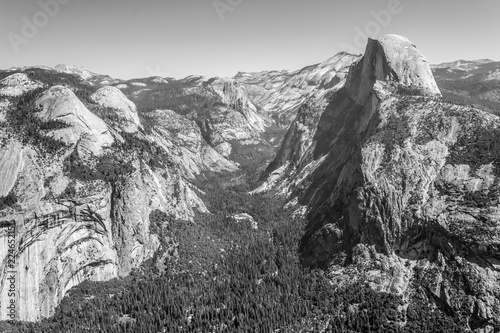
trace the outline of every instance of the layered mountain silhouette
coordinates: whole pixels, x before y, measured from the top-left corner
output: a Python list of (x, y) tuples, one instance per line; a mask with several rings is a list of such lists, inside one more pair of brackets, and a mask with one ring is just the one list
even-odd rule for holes
[[(432, 66), (407, 38), (391, 34), (369, 42), (363, 57), (343, 53), (297, 71), (275, 71), (237, 74), (234, 78), (188, 77), (180, 80), (156, 77), (128, 80), (115, 79), (73, 66), (11, 68), (0, 72), (0, 228), (16, 227), (15, 270), (19, 272), (18, 320), (35, 321), (51, 316), (68, 291), (84, 281), (106, 281), (144, 268), (145, 261), (160, 269), (177, 254), (164, 234), (158, 231), (158, 211), (165, 226), (175, 220), (196, 228), (197, 215), (210, 216), (212, 208), (200, 180), (212, 175), (238, 175), (220, 178), (234, 184), (250, 178), (248, 191), (278, 196), (308, 221), (299, 245), (300, 261), (304, 267), (323, 270), (335, 286), (366, 284), (374, 291), (402, 297), (402, 308), (419, 301), (447, 314), (464, 328), (486, 332), (500, 326), (499, 248), (499, 184), (500, 152), (497, 142), (499, 128), (499, 63), (488, 60), (464, 61)], [(7, 299), (8, 243), (0, 241), (0, 300)], [(256, 231), (260, 226), (244, 208), (237, 214), (228, 211), (226, 221), (250, 224)], [(0, 305), (0, 320), (8, 320), (3, 301)]]

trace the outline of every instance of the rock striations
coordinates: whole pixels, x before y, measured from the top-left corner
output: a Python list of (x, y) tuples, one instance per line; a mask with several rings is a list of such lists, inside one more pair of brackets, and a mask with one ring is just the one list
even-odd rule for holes
[[(76, 86), (48, 85), (59, 80), (67, 80), (69, 74), (58, 74), (51, 70), (40, 69), (35, 73), (44, 83), (39, 83), (30, 78), (31, 72), (14, 73), (1, 81), (4, 88), (0, 97), (0, 197), (0, 320), (8, 320), (5, 300), (14, 299), (19, 310), (15, 319), (33, 321), (50, 316), (65, 294), (70, 288), (86, 280), (100, 281), (127, 275), (158, 252), (164, 253), (160, 259), (166, 259), (161, 237), (150, 228), (152, 213), (158, 210), (164, 212), (168, 219), (191, 221), (197, 211), (209, 212), (200, 198), (200, 191), (193, 185), (195, 177), (204, 171), (234, 171), (238, 168), (207, 144), (199, 127), (194, 122), (168, 110), (158, 110), (147, 114), (144, 125), (135, 105), (116, 88), (104, 87), (87, 93), (81, 90), (89, 88), (75, 78)], [(7, 230), (11, 226), (15, 227), (15, 263), (12, 269), (8, 264), (9, 247)], [(16, 271), (18, 284), (14, 298), (8, 296), (7, 271)], [(167, 220), (154, 222), (167, 224)]]
[(362, 278), (378, 290), (401, 294), (408, 303), (423, 298), (450, 313), (472, 329), (489, 331), (500, 325), (500, 264), (498, 252), (500, 244), (500, 180), (499, 147), (496, 142), (500, 129), (500, 118), (474, 108), (454, 105), (443, 101), (426, 60), (410, 41), (403, 37), (390, 35), (377, 40), (369, 40), (364, 57), (351, 66), (345, 85), (327, 97), (326, 108), (320, 109), (302, 108), (289, 130), (278, 154), (266, 173), (266, 180), (260, 189), (272, 188), (280, 190), (306, 209), (309, 223), (299, 249), (305, 265), (327, 268), (337, 283), (349, 283)]

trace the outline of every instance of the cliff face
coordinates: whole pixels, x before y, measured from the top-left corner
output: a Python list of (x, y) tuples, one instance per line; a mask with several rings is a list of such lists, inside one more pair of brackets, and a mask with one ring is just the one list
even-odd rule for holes
[(110, 109), (116, 116), (115, 120), (117, 127), (126, 132), (133, 133), (138, 131), (138, 129), (141, 125), (135, 104), (126, 98), (124, 94), (118, 89), (114, 87), (108, 86), (101, 88), (90, 97), (97, 104), (102, 107)]
[[(12, 181), (6, 184), (2, 194), (15, 192), (18, 202), (13, 206), (2, 209), (0, 219), (2, 226), (0, 249), (2, 263), (0, 287), (3, 312), (0, 319), (7, 320), (6, 302), (13, 298), (8, 296), (7, 271), (16, 271), (16, 300), (18, 319), (33, 320), (50, 315), (67, 290), (86, 279), (97, 280), (105, 280), (117, 276), (117, 258), (111, 238), (111, 222), (109, 218), (109, 204), (110, 188), (105, 183), (97, 182), (88, 185), (70, 198), (61, 193), (70, 181), (61, 174), (61, 162), (39, 155), (32, 147), (23, 147), (19, 142), (11, 141), (2, 150), (2, 158), (9, 158), (13, 153), (17, 157), (8, 168), (2, 170), (2, 176)], [(12, 268), (7, 263), (8, 244), (5, 224), (15, 226), (15, 264)]]
[(249, 98), (247, 92), (243, 86), (230, 79), (216, 79), (210, 82), (208, 91), (219, 101), (207, 114), (198, 114), (196, 120), (208, 142), (220, 153), (227, 158), (232, 152), (232, 141), (236, 141), (246, 145), (251, 145), (258, 144), (262, 142), (261, 134), (273, 123), (265, 114), (260, 112), (253, 102)]
[(500, 276), (497, 251), (500, 242), (498, 162), (500, 151), (495, 141), (500, 127), (500, 119), (480, 110), (443, 102), (426, 60), (406, 38), (388, 35), (379, 40), (370, 40), (363, 58), (351, 67), (345, 85), (329, 96), (323, 111), (302, 109), (290, 130), (266, 182), (262, 188), (274, 187), (282, 190), (306, 208), (309, 222), (300, 247), (303, 264), (326, 268), (337, 283), (348, 283), (361, 278), (378, 290), (402, 294), (408, 303), (422, 297), (467, 323), (471, 329), (492, 329), (500, 324), (500, 297), (498, 283)]
[(137, 104), (140, 116), (148, 117), (152, 114), (154, 119), (163, 110), (172, 110), (172, 121), (177, 123), (174, 113), (187, 120), (191, 121), (198, 127), (205, 142), (218, 153), (228, 159), (233, 152), (235, 145), (252, 146), (261, 146), (273, 150), (262, 135), (274, 123), (265, 112), (258, 108), (250, 98), (245, 87), (234, 80), (226, 78), (209, 78), (198, 76), (191, 76), (181, 80), (154, 78), (132, 80), (116, 85), (125, 95)]
[(281, 125), (288, 125), (292, 122), (301, 106), (311, 100), (317, 100), (322, 99), (328, 92), (345, 78), (351, 64), (360, 58), (357, 56), (340, 52), (339, 54), (326, 60), (321, 63), (303, 68), (303, 69), (291, 72), (284, 71), (278, 72), (277, 71), (254, 73), (239, 73), (233, 78), (238, 82), (244, 85), (249, 92), (250, 97), (254, 103), (260, 107)]
[[(16, 303), (16, 319), (33, 321), (50, 315), (69, 289), (85, 280), (100, 281), (127, 275), (160, 249), (162, 240), (151, 228), (150, 214), (156, 210), (163, 211), (170, 219), (181, 219), (190, 224), (196, 211), (207, 212), (198, 190), (192, 183), (196, 175), (205, 170), (220, 171), (234, 171), (238, 168), (206, 143), (198, 126), (193, 122), (168, 110), (152, 112), (140, 120), (136, 106), (115, 88), (106, 87), (87, 95), (81, 91), (86, 88), (76, 80), (77, 86), (49, 85), (44, 79), (48, 77), (51, 83), (60, 79), (51, 71), (40, 70), (36, 73), (42, 82), (30, 78), (31, 72), (15, 73), (2, 80), (0, 102), (0, 263), (0, 320), (8, 320), (7, 303), (13, 298)], [(9, 227), (15, 229), (14, 266), (9, 263)], [(8, 296), (10, 271), (16, 271), (15, 297)]]

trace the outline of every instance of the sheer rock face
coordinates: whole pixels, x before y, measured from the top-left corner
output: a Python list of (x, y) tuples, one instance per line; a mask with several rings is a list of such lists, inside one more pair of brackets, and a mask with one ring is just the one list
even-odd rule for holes
[(14, 185), (18, 175), (22, 166), (22, 151), (20, 143), (12, 143), (0, 149), (0, 170), (3, 170), (0, 174), (0, 197), (6, 197), (9, 193)]
[(241, 85), (237, 84), (234, 80), (226, 79), (219, 79), (212, 82), (212, 87), (217, 94), (221, 97), (222, 103), (231, 106), (240, 111), (247, 121), (250, 128), (259, 133), (263, 132), (270, 122), (257, 113), (257, 108), (249, 98), (246, 89)]
[(192, 121), (170, 110), (156, 110), (148, 113), (148, 117), (153, 124), (154, 122), (152, 136), (156, 142), (166, 149), (172, 152), (173, 157), (177, 164), (179, 164), (190, 177), (200, 174), (201, 170), (205, 168), (216, 172), (223, 171), (236, 171), (238, 168), (234, 163), (226, 159), (213, 148), (204, 141), (200, 128)]
[(431, 95), (440, 96), (440, 92), (435, 81), (430, 67), (425, 58), (407, 38), (395, 35), (387, 35), (378, 40), (369, 39), (363, 60), (359, 62), (352, 68), (346, 84), (346, 88), (350, 96), (359, 104), (364, 104), (366, 99), (371, 93), (375, 81), (395, 81), (402, 85), (410, 87), (427, 95)]
[(141, 126), (137, 110), (136, 105), (131, 101), (118, 89), (114, 87), (107, 86), (99, 89), (98, 91), (91, 96), (91, 99), (100, 106), (114, 110), (116, 113), (118, 126), (125, 132), (132, 133), (137, 132), (139, 127)]
[[(22, 137), (27, 133), (18, 132), (4, 119), (0, 121), (0, 198), (14, 192), (18, 202), (0, 209), (0, 320), (8, 320), (5, 300), (11, 300), (8, 294), (7, 272), (11, 270), (7, 265), (8, 243), (7, 228), (10, 224), (15, 226), (16, 290), (17, 319), (35, 321), (52, 315), (55, 308), (70, 288), (86, 280), (101, 281), (128, 274), (154, 255), (161, 245), (160, 237), (150, 230), (150, 213), (158, 208), (174, 219), (192, 220), (196, 211), (208, 212), (192, 182), (196, 174), (204, 170), (236, 170), (236, 166), (222, 157), (204, 142), (199, 129), (194, 123), (180, 116), (159, 111), (154, 114), (155, 121), (148, 132), (132, 133), (136, 138), (164, 149), (165, 158), (152, 166), (149, 158), (145, 159), (135, 152), (123, 157), (112, 144), (125, 141), (121, 128), (113, 122), (106, 122), (88, 110), (70, 89), (58, 85), (47, 90), (35, 102), (41, 109), (32, 111), (44, 122), (58, 120), (65, 123), (66, 127), (53, 130), (44, 130), (43, 134), (69, 144), (54, 153), (47, 152)], [(85, 163), (94, 163), (99, 156), (117, 154), (118, 158), (127, 160), (134, 168), (132, 173), (111, 181), (99, 180), (82, 180), (65, 171), (65, 164), (70, 155), (76, 151), (79, 159)], [(1, 114), (16, 111), (9, 98), (0, 101)]]
[(211, 109), (208, 115), (199, 115), (197, 120), (203, 135), (207, 141), (218, 153), (227, 158), (231, 155), (232, 149), (232, 142), (236, 141), (242, 144), (257, 144), (262, 142), (261, 135), (272, 122), (265, 114), (260, 113), (255, 105), (250, 99), (246, 91), (243, 86), (231, 79), (217, 78), (207, 80), (204, 78), (198, 78), (195, 85), (192, 89), (197, 90), (200, 95), (206, 94), (215, 96), (220, 102)]
[[(5, 188), (4, 192), (14, 191), (18, 198), (17, 205), (1, 210), (0, 223), (14, 223), (16, 248), (15, 255), (16, 260), (13, 270), (6, 265), (7, 248), (7, 237), (4, 227), (0, 235), (0, 252), (2, 261), (0, 287), (1, 311), (0, 320), (8, 320), (5, 300), (10, 300), (6, 279), (8, 271), (16, 271), (16, 301), (19, 320), (36, 320), (51, 314), (68, 289), (85, 280), (106, 280), (116, 276), (117, 258), (110, 235), (111, 227), (109, 216), (109, 204), (110, 188), (103, 183), (97, 182), (84, 187), (71, 199), (60, 196), (56, 199), (49, 192), (62, 192), (69, 181), (62, 175), (61, 161), (40, 156), (36, 151), (13, 140), (0, 153), (5, 158), (4, 152), (15, 152), (19, 159), (16, 167), (7, 170), (14, 184)], [(47, 179), (51, 179), (52, 184), (47, 184)]]
[[(308, 131), (310, 144), (305, 145), (299, 140), (284, 143), (293, 154), (288, 154), (269, 177), (268, 186), (285, 187), (288, 194), (298, 199), (299, 204), (307, 206), (309, 224), (300, 247), (303, 262), (308, 265), (327, 268), (339, 283), (347, 283), (355, 279), (365, 279), (377, 290), (401, 294), (409, 303), (417, 293), (460, 317), (473, 330), (488, 329), (500, 325), (500, 271), (498, 251), (500, 244), (500, 196), (498, 160), (500, 148), (496, 143), (500, 127), (500, 118), (482, 111), (442, 102), (432, 76), (424, 76), (430, 67), (407, 40), (390, 34), (379, 41), (369, 41), (364, 58), (351, 68), (346, 85), (330, 96), (320, 116), (311, 117), (308, 128), (317, 123), (316, 129)], [(307, 112), (298, 115), (295, 128), (305, 123)]]
[(158, 209), (168, 213), (172, 217), (185, 220), (192, 219), (195, 210), (207, 213), (208, 211), (204, 204), (195, 191), (177, 171), (166, 170), (167, 176), (161, 174), (152, 170), (147, 164), (137, 161), (133, 164), (137, 171), (130, 177), (117, 184), (113, 189), (110, 199), (112, 203), (110, 215), (112, 216), (113, 224), (112, 229), (113, 243), (116, 248), (118, 259), (118, 275), (123, 276), (128, 275), (132, 269), (153, 256), (155, 252), (161, 245), (157, 235), (151, 232), (150, 227), (149, 214), (154, 210)]

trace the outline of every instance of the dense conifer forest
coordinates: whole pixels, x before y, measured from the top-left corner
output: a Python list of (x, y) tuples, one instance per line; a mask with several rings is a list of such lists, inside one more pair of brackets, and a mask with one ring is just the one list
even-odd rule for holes
[[(463, 332), (460, 319), (430, 305), (426, 291), (418, 285), (409, 305), (399, 296), (376, 292), (360, 279), (349, 285), (334, 285), (324, 271), (303, 267), (297, 250), (307, 222), (290, 209), (283, 198), (268, 194), (250, 194), (263, 163), (263, 157), (243, 146), (235, 145), (232, 158), (242, 162), (241, 172), (230, 174), (205, 174), (194, 184), (205, 193), (204, 200), (211, 214), (198, 214), (193, 221), (175, 220), (168, 212), (154, 211), (150, 214), (150, 232), (160, 236), (162, 246), (156, 255), (128, 277), (104, 282), (85, 282), (71, 289), (56, 310), (55, 315), (38, 323), (0, 322), (0, 332), (30, 333), (129, 332), (377, 332)], [(76, 152), (66, 158), (64, 171), (72, 178), (86, 181), (99, 179), (112, 182), (133, 172), (133, 167), (126, 162), (125, 155), (137, 155), (152, 167), (164, 167), (170, 163), (168, 153), (137, 135), (122, 133), (124, 140), (110, 148), (110, 153), (97, 158), (91, 166), (81, 162)], [(23, 143), (30, 144), (47, 153), (56, 154), (64, 147), (63, 143), (44, 135), (45, 131), (68, 126), (61, 122), (42, 122), (34, 114), (37, 107), (34, 102), (43, 89), (39, 89), (12, 101), (16, 107), (6, 116), (17, 132), (26, 133)], [(92, 104), (88, 97), (95, 91), (69, 75), (49, 75), (33, 69), (29, 74), (30, 78), (49, 85), (60, 84), (73, 85), (79, 98), (87, 104)], [(18, 200), (14, 192), (0, 199), (0, 208), (15, 205)], [(494, 139), (476, 143), (491, 147)], [(74, 187), (68, 186), (67, 197), (74, 195)], [(247, 213), (253, 220), (234, 218)], [(415, 91), (408, 90), (406, 95), (416, 95)], [(175, 97), (179, 86), (170, 93)], [(193, 95), (195, 102), (202, 100)]]
[[(332, 285), (325, 272), (301, 266), (297, 250), (305, 221), (295, 216), (293, 211), (286, 208), (282, 199), (264, 194), (247, 194), (250, 187), (246, 181), (234, 185), (234, 175), (207, 175), (197, 184), (212, 195), (206, 197), (211, 214), (197, 216), (194, 222), (175, 221), (166, 212), (154, 211), (151, 215), (151, 231), (170, 241), (175, 247), (160, 266), (150, 260), (128, 277), (105, 282), (85, 282), (71, 290), (57, 309), (55, 315), (38, 323), (0, 323), (0, 330), (15, 332), (73, 332), (295, 332), (463, 332), (457, 324), (459, 318), (450, 317), (439, 310), (430, 308), (426, 300), (416, 298), (408, 307), (404, 306), (402, 299), (393, 295), (375, 292), (362, 281), (346, 287)], [(246, 221), (235, 221), (233, 215), (246, 213), (254, 217), (257, 228)]]

